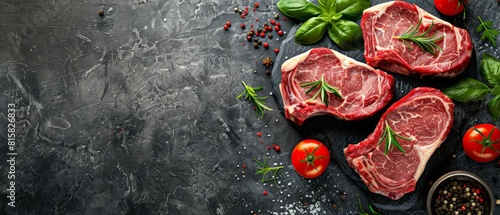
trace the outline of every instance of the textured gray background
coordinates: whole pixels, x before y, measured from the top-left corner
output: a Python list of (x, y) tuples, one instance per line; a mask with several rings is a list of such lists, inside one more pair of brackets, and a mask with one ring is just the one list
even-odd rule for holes
[[(0, 166), (2, 173), (0, 183), (0, 214), (294, 214), (358, 214), (358, 199), (369, 205), (363, 188), (358, 187), (333, 161), (325, 174), (315, 180), (306, 180), (297, 175), (290, 164), (289, 155), (295, 144), (305, 137), (283, 117), (272, 95), (271, 79), (260, 62), (265, 57), (280, 58), (273, 51), (285, 38), (294, 21), (280, 19), (286, 35), (263, 39), (271, 44), (270, 50), (256, 49), (244, 39), (250, 23), (262, 23), (278, 11), (275, 1), (259, 1), (260, 6), (256, 13), (252, 11), (253, 1), (181, 0), (83, 1), (58, 0), (9, 1), (0, 0), (0, 85), (1, 89)], [(16, 135), (16, 208), (7, 207), (8, 171), (6, 117), (9, 102), (15, 104), (17, 112)], [(243, 90), (241, 80), (252, 86), (264, 86), (258, 95), (270, 95), (266, 102), (275, 111), (265, 113), (263, 119), (257, 118), (249, 103), (235, 98)], [(278, 184), (260, 183), (252, 158), (267, 159), (269, 164), (284, 164)], [(470, 9), (497, 16), (498, 6), (493, 0), (486, 3), (471, 2)], [(384, 214), (426, 214), (420, 202), (408, 211), (384, 212)], [(233, 12), (233, 8), (249, 6), (249, 14), (244, 20)], [(498, 57), (498, 49), (475, 44), (478, 51), (489, 51)], [(268, 151), (266, 145), (279, 144), (282, 152)], [(221, 28), (227, 20), (233, 23), (227, 32)], [(238, 27), (241, 21), (247, 24), (246, 31)], [(105, 10), (104, 18), (97, 14), (99, 8)], [(340, 200), (339, 193), (345, 193), (346, 201)], [(459, 150), (458, 158), (467, 159)], [(498, 165), (490, 163), (489, 167), (498, 169)], [(264, 197), (262, 190), (270, 193)]]

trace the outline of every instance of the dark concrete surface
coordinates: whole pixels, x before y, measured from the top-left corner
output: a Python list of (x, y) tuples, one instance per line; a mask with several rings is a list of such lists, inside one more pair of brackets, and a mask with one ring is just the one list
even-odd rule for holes
[[(292, 26), (299, 23), (283, 17), (276, 7), (276, 1), (258, 1), (260, 7), (253, 11), (255, 1), (182, 0), (80, 1), (62, 0), (0, 0), (0, 122), (0, 168), (2, 172), (0, 183), (0, 214), (292, 214), (359, 214), (359, 199), (367, 212), (370, 200), (365, 190), (344, 173), (339, 165), (332, 161), (325, 174), (310, 181), (296, 174), (290, 162), (291, 151), (297, 142), (313, 134), (302, 132), (285, 119), (274, 99), (271, 77), (265, 71), (273, 71), (260, 63), (264, 57), (279, 58), (274, 49), (279, 48)], [(284, 35), (280, 37), (274, 30), (272, 39), (262, 38), (270, 44), (270, 49), (256, 48), (245, 38), (251, 24), (258, 26), (273, 18), (278, 13)], [(265, 101), (274, 111), (266, 111), (263, 118), (257, 117), (249, 102), (235, 99), (243, 90), (242, 81), (252, 86), (264, 86), (258, 94), (270, 96)], [(482, 175), (495, 190), (495, 198), (500, 198), (498, 180), (499, 166), (495, 163), (481, 165), (472, 163), (466, 169)], [(272, 165), (283, 165), (276, 183), (260, 183), (253, 157)], [(499, 6), (495, 1), (473, 1), (469, 8), (493, 17)], [(421, 198), (414, 206), (404, 211), (381, 211), (385, 214), (426, 214)], [(498, 49), (475, 42), (476, 53), (487, 52), (499, 57)], [(249, 7), (249, 13), (244, 19), (232, 9)], [(443, 165), (450, 169), (458, 168), (457, 163), (450, 159)], [(279, 153), (265, 147), (273, 144), (282, 146)], [(459, 147), (455, 154), (458, 159), (467, 160)], [(9, 130), (9, 120), (15, 118), (15, 130)], [(226, 32), (222, 27), (228, 20), (233, 24)], [(15, 134), (15, 145), (9, 145), (9, 135)], [(239, 23), (246, 23), (246, 29), (241, 29)]]

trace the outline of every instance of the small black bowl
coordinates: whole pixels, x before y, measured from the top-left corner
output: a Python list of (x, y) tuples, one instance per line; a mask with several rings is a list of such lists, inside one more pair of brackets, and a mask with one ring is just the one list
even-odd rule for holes
[[(456, 181), (458, 185), (462, 186), (467, 183), (476, 188), (480, 188), (480, 193), (482, 200), (483, 198), (481, 205), (484, 206), (482, 215), (494, 215), (494, 200), (492, 192), (486, 182), (476, 175), (467, 171), (457, 170), (448, 173), (440, 177), (432, 186), (428, 194), (426, 203), (427, 211), (430, 215), (437, 215), (434, 209), (435, 205), (433, 205), (437, 202), (438, 196), (443, 196), (443, 187), (452, 182)], [(460, 210), (461, 206), (457, 204), (458, 208), (453, 211), (458, 211), (462, 214), (467, 214)], [(449, 204), (454, 204), (450, 197), (447, 201), (450, 200)], [(443, 203), (444, 199), (440, 199), (440, 205), (444, 204)], [(472, 192), (468, 192), (475, 195), (479, 195)]]

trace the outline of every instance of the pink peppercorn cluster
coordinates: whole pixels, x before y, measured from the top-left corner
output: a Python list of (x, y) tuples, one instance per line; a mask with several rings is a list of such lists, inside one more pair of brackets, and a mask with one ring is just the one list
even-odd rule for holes
[[(253, 47), (257, 49), (262, 46), (266, 49), (270, 48), (270, 42), (262, 42), (266, 39), (273, 39), (273, 31), (280, 37), (284, 35), (284, 33), (281, 29), (281, 23), (277, 20), (280, 18), (278, 13), (273, 15), (274, 19), (268, 19), (268, 22), (260, 23), (259, 18), (255, 18), (255, 22), (252, 22), (251, 19), (246, 19), (249, 15), (250, 6), (246, 6), (242, 9), (237, 7), (234, 8), (234, 12), (240, 15), (241, 20), (247, 20), (247, 23), (243, 22), (240, 23), (240, 29), (246, 29), (249, 21), (249, 29), (246, 34), (246, 41), (253, 43)], [(252, 9), (252, 12), (256, 12), (260, 6), (258, 2), (254, 2)], [(228, 31), (231, 26), (231, 22), (227, 21), (223, 27), (224, 30)], [(275, 53), (279, 53), (279, 49), (275, 48), (274, 51)], [(284, 16), (282, 20), (287, 20)], [(242, 46), (246, 45), (242, 42)]]

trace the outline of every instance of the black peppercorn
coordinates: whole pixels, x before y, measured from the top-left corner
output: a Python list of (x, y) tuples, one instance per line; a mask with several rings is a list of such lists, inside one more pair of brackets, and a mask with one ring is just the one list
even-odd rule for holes
[(102, 17), (104, 16), (104, 11), (105, 10), (101, 9), (99, 10), (98, 11), (98, 15)]
[(253, 42), (255, 43), (253, 44), (254, 48), (259, 48), (259, 44), (257, 42)]

